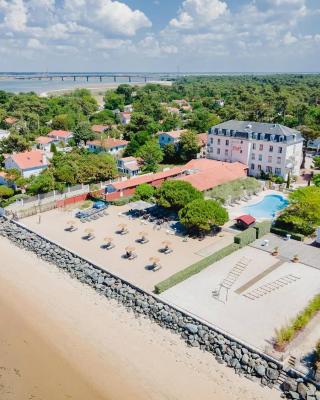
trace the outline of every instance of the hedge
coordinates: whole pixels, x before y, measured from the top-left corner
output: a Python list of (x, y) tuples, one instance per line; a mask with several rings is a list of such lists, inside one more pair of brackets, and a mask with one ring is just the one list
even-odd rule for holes
[(271, 227), (271, 221), (262, 221), (264, 222), (256, 223), (256, 226), (255, 224), (254, 229), (256, 229), (256, 238), (259, 239), (268, 233), (270, 233)]
[(155, 285), (155, 293), (159, 294), (172, 287), (194, 275), (200, 272), (212, 264), (220, 260), (238, 250), (241, 248), (240, 244), (232, 243), (209, 256), (195, 263), (181, 271), (180, 271), (163, 281)]
[(240, 233), (234, 237), (234, 242), (242, 247), (243, 247), (256, 240), (256, 234), (257, 236), (256, 229), (254, 228), (249, 228), (244, 231)]
[(282, 346), (288, 343), (295, 337), (297, 333), (303, 329), (320, 310), (320, 294), (317, 294), (308, 304), (290, 323), (283, 327), (277, 332), (276, 339), (276, 345)]
[(304, 235), (297, 233), (293, 233), (289, 231), (280, 228), (274, 227), (272, 227), (271, 230), (271, 232), (280, 236), (281, 236), (285, 237), (287, 234), (291, 235), (291, 238), (298, 241), (304, 241), (305, 237)]

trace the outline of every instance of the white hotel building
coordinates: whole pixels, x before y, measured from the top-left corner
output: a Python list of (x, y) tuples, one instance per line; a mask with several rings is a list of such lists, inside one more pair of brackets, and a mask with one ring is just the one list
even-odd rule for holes
[(292, 175), (298, 176), (302, 159), (303, 139), (299, 131), (277, 124), (231, 120), (212, 127), (209, 131), (208, 139), (207, 158), (229, 162), (240, 162), (249, 166), (249, 175), (255, 176), (259, 176), (262, 171), (284, 177), (286, 179), (290, 170)]

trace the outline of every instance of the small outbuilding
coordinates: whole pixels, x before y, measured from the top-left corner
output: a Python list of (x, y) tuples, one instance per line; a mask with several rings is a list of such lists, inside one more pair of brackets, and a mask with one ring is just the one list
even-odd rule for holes
[(254, 217), (248, 214), (240, 216), (236, 218), (235, 218), (237, 226), (241, 229), (244, 230), (248, 228), (253, 226), (255, 224), (256, 220)]

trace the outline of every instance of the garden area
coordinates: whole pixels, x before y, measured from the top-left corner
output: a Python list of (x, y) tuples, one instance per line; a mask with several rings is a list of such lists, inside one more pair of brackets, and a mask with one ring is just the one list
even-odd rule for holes
[(211, 198), (223, 204), (228, 205), (245, 198), (247, 198), (261, 191), (262, 187), (261, 183), (256, 178), (248, 177), (243, 179), (239, 179), (220, 185), (209, 191), (206, 195)]

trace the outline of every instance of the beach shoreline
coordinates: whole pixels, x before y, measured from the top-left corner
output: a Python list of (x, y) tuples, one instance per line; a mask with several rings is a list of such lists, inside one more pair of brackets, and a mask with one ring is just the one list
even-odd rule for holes
[(246, 380), (235, 375), (233, 370), (217, 363), (211, 355), (186, 346), (179, 337), (143, 318), (137, 319), (114, 301), (106, 299), (34, 255), (16, 247), (5, 238), (0, 237), (0, 250), (2, 257), (0, 268), (0, 309), (3, 325), (0, 335), (0, 397), (7, 400), (36, 399), (57, 400), (70, 399), (85, 400), (133, 399), (146, 400), (190, 400), (196, 398), (207, 400), (217, 397), (221, 400), (265, 400), (280, 398), (280, 393), (259, 387), (257, 383)]

